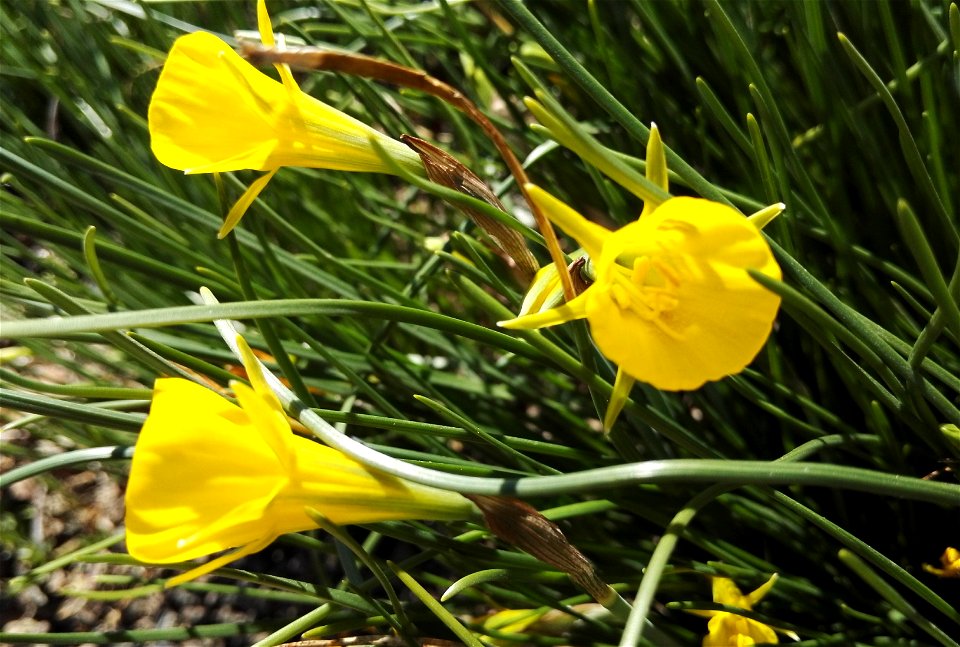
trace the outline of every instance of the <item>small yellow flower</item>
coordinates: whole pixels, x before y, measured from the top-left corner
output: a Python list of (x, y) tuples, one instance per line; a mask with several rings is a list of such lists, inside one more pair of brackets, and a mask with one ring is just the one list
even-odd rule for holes
[[(710, 618), (708, 625), (708, 635), (703, 638), (702, 647), (744, 647), (760, 643), (779, 643), (778, 637), (773, 628), (760, 622), (730, 612), (708, 610), (695, 613)], [(728, 578), (712, 577), (713, 597), (714, 602), (743, 609), (749, 611), (768, 593), (778, 578), (775, 573), (766, 583), (748, 595), (743, 595), (734, 582)]]
[(581, 244), (593, 261), (597, 280), (574, 300), (552, 309), (499, 323), (506, 328), (540, 328), (586, 317), (599, 350), (630, 376), (664, 390), (689, 390), (742, 370), (758, 353), (769, 335), (781, 299), (758, 284), (746, 273), (749, 268), (779, 280), (781, 273), (771, 251), (755, 226), (733, 209), (719, 203), (687, 197), (672, 198), (638, 220), (614, 232), (591, 222), (537, 186), (529, 185), (530, 195), (551, 219)]
[(928, 564), (923, 564), (923, 569), (928, 572), (943, 578), (960, 578), (960, 550), (953, 547), (947, 547), (940, 558), (942, 568), (937, 568)]
[[(196, 32), (178, 38), (168, 56), (149, 106), (148, 119), (152, 151), (162, 164), (189, 174), (234, 171), (247, 169), (267, 172), (255, 181), (230, 212), (219, 235), (227, 234), (281, 166), (296, 166), (349, 171), (390, 173), (369, 142), (375, 138), (397, 162), (418, 174), (424, 173), (418, 155), (406, 146), (301, 91), (286, 65), (277, 65), (282, 82), (275, 81), (252, 66), (219, 38), (207, 32)], [(257, 5), (261, 36), (265, 46), (277, 44), (262, 0)]]
[(169, 580), (168, 587), (193, 579), (243, 556), (261, 550), (282, 534), (317, 528), (304, 509), (311, 506), (338, 525), (405, 519), (460, 519), (470, 517), (474, 505), (461, 495), (407, 482), (375, 472), (338, 451), (294, 434), (276, 396), (271, 392), (245, 344), (241, 344), (248, 354), (246, 364), (254, 389), (238, 382), (231, 384), (240, 406), (193, 382), (178, 378), (157, 379), (151, 411), (137, 441), (125, 498), (127, 547), (131, 556), (146, 563), (165, 564), (189, 560), (230, 549), (237, 549)]

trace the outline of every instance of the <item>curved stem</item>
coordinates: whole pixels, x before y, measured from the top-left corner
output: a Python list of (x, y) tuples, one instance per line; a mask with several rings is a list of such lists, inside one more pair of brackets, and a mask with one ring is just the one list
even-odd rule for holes
[(664, 535), (660, 538), (646, 567), (634, 601), (633, 607), (621, 637), (619, 647), (635, 647), (642, 636), (643, 629), (647, 622), (647, 615), (664, 570), (680, 538), (699, 510), (722, 494), (732, 489), (730, 485), (720, 484), (708, 488), (691, 499), (672, 519)]
[(455, 88), (421, 71), (386, 61), (355, 54), (308, 48), (293, 50), (280, 50), (247, 43), (241, 53), (254, 65), (283, 63), (302, 69), (335, 71), (378, 80), (393, 84), (418, 90), (439, 98), (464, 113), (480, 127), (497, 149), (515, 180), (530, 209), (545, 240), (552, 260), (558, 270), (566, 301), (572, 300), (576, 295), (556, 234), (550, 222), (529, 195), (526, 187), (529, 179), (522, 165), (510, 148), (502, 134), (484, 114), (465, 96)]
[(5, 488), (16, 482), (50, 471), (79, 464), (83, 464), (95, 461), (114, 460), (125, 460), (132, 457), (134, 448), (129, 446), (105, 446), (71, 451), (43, 458), (11, 470), (0, 476), (0, 489)]
[[(647, 616), (662, 575), (673, 552), (684, 532), (699, 511), (721, 495), (736, 488), (723, 483), (708, 488), (695, 496), (674, 516), (655, 548), (646, 567), (634, 601), (632, 609), (618, 647), (635, 647), (642, 635), (643, 630), (647, 624)], [(774, 462), (787, 462), (798, 461), (825, 448), (851, 442), (872, 442), (876, 437), (864, 433), (852, 437), (836, 434), (812, 440), (807, 442), (781, 457)]]
[[(759, 484), (772, 485), (814, 485), (922, 500), (955, 507), (960, 505), (960, 486), (857, 468), (830, 464), (700, 459), (676, 459), (648, 461), (594, 469), (568, 474), (518, 478), (494, 478), (463, 476), (420, 467), (385, 455), (343, 434), (303, 404), (273, 375), (262, 366), (266, 380), (287, 411), (326, 444), (369, 466), (392, 475), (422, 484), (466, 494), (501, 495), (524, 497), (548, 496), (562, 493), (594, 491), (640, 483), (709, 483), (733, 485)], [(228, 320), (216, 320), (216, 325), (225, 342), (238, 357), (237, 332)], [(216, 299), (209, 290), (201, 287), (201, 294), (208, 304), (216, 304)]]

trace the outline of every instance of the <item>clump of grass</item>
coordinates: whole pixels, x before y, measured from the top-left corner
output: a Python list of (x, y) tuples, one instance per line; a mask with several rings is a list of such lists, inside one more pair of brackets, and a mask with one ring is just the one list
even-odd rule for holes
[[(31, 631), (16, 624), (0, 633), (3, 643), (60, 643), (211, 639), (241, 644), (394, 631), (405, 640), (453, 636), (451, 625), (517, 644), (697, 645), (706, 621), (683, 611), (711, 609), (710, 577), (730, 577), (748, 592), (779, 572), (778, 583), (750, 617), (797, 634), (807, 644), (957, 644), (956, 584), (922, 569), (960, 539), (960, 486), (953, 468), (960, 452), (960, 282), (958, 57), (960, 14), (955, 4), (769, 2), (467, 3), (382, 4), (361, 2), (271, 3), (274, 25), (291, 43), (342, 48), (417, 67), (463, 91), (495, 122), (535, 182), (610, 228), (636, 219), (642, 202), (532, 124), (524, 97), (537, 96), (578, 133), (593, 135), (602, 160), (642, 171), (649, 124), (655, 121), (666, 142), (672, 192), (730, 203), (746, 214), (780, 201), (788, 210), (765, 229), (785, 276), (768, 284), (784, 299), (773, 335), (750, 369), (690, 393), (670, 393), (639, 385), (611, 433), (599, 429), (615, 370), (577, 325), (518, 335), (495, 330), (495, 322), (516, 315), (525, 289), (480, 229), (460, 212), (397, 177), (283, 169), (226, 242), (215, 238), (225, 209), (256, 176), (251, 172), (190, 177), (160, 166), (151, 155), (144, 116), (164, 55), (178, 34), (198, 28), (226, 35), (257, 25), (253, 3), (122, 4), (78, 1), (0, 7), (2, 134), (3, 406), (10, 411), (4, 431), (4, 596), (21, 611), (38, 589), (56, 606), (67, 597), (124, 605), (123, 626), (60, 620)], [(86, 473), (120, 486), (157, 377), (187, 373), (225, 389), (238, 364), (211, 321), (241, 319), (250, 345), (276, 358), (268, 364), (318, 416), (381, 453), (459, 483), (499, 489), (503, 481), (552, 519), (631, 605), (628, 618), (584, 611), (588, 598), (564, 573), (497, 539), (476, 523), (390, 522), (283, 537), (274, 547), (181, 590), (161, 590), (172, 571), (143, 567), (123, 553), (114, 501), (79, 500), (112, 522), (70, 525), (62, 532), (36, 536), (39, 490), (71, 496), (69, 474)], [(510, 213), (520, 218), (527, 208), (490, 140), (464, 116), (433, 97), (347, 75), (298, 72), (302, 89), (396, 137), (407, 132), (441, 144), (492, 186)], [(481, 625), (496, 610), (557, 608), (579, 619), (558, 639), (547, 622), (508, 632)], [(245, 615), (178, 616), (177, 627), (147, 627), (135, 617), (138, 600), (181, 607), (201, 598), (209, 609), (239, 608)], [(201, 285), (217, 295), (219, 306), (197, 306)], [(91, 575), (82, 588), (63, 586), (66, 576)], [(455, 583), (441, 604), (424, 604)], [(541, 262), (549, 261), (543, 246), (529, 244)]]

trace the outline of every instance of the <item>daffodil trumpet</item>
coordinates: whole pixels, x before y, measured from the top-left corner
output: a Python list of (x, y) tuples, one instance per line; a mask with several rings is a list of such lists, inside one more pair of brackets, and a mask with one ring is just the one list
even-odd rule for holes
[[(250, 170), (266, 172), (254, 181), (229, 212), (218, 235), (223, 238), (235, 225), (280, 167), (293, 166), (360, 172), (391, 173), (368, 142), (374, 137), (401, 166), (416, 174), (424, 174), (419, 156), (403, 144), (340, 111), (301, 91), (287, 65), (277, 65), (280, 83), (255, 68), (218, 37), (206, 32), (193, 32), (177, 39), (168, 55), (148, 108), (148, 123), (153, 153), (162, 164), (189, 174)], [(282, 46), (282, 39), (275, 38), (262, 0), (258, 4), (258, 19), (262, 42), (269, 46)]]
[(169, 580), (167, 586), (184, 583), (265, 547), (281, 535), (318, 527), (306, 509), (313, 508), (338, 525), (409, 519), (428, 520), (468, 519), (476, 513), (474, 505), (461, 495), (410, 482), (378, 472), (329, 447), (294, 434), (279, 401), (267, 385), (256, 359), (242, 339), (238, 339), (252, 387), (240, 382), (231, 383), (238, 405), (199, 384), (180, 378), (157, 379), (150, 412), (137, 441), (125, 498), (126, 545), (130, 556), (150, 565), (178, 563), (229, 550), (233, 550)]

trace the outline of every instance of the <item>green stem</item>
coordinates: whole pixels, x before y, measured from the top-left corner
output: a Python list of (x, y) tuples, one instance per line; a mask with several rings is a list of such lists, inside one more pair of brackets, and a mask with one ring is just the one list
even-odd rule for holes
[(133, 454), (133, 447), (127, 446), (105, 446), (72, 451), (43, 458), (9, 471), (0, 476), (0, 490), (20, 481), (41, 474), (45, 472), (95, 461), (118, 460), (129, 460)]
[[(498, 4), (539, 43), (562, 69), (633, 137), (645, 145), (649, 138), (650, 129), (639, 120), (602, 85), (539, 21), (520, 0), (498, 0)], [(728, 204), (729, 202), (720, 190), (707, 180), (674, 152), (665, 146), (665, 151), (669, 167), (673, 169), (684, 181), (691, 188), (705, 198)]]
[(248, 636), (275, 628), (276, 622), (253, 622), (251, 623), (225, 623), (187, 627), (114, 631), (69, 632), (63, 633), (22, 633), (0, 632), (0, 643), (22, 643), (56, 645), (75, 645), (85, 643), (98, 644), (143, 643), (153, 641), (182, 641), (206, 638), (223, 638), (237, 636)]
[(394, 573), (420, 601), (468, 647), (484, 647), (482, 643), (475, 637), (473, 633), (448, 611), (417, 581), (405, 571), (392, 562), (388, 562), (388, 566), (392, 569)]
[[(631, 613), (622, 635), (619, 647), (635, 647), (642, 634), (653, 598), (670, 557), (683, 534), (700, 509), (735, 487), (727, 485), (715, 485), (696, 495), (673, 517), (664, 534), (657, 544), (648, 562), (635, 599)], [(852, 441), (852, 438), (836, 434), (807, 442), (781, 457), (777, 462), (785, 462), (798, 461), (823, 449)], [(873, 435), (858, 435), (857, 440), (864, 441), (873, 440)]]
[[(518, 478), (496, 478), (463, 476), (420, 467), (385, 455), (343, 434), (306, 407), (273, 375), (263, 368), (268, 384), (288, 411), (326, 444), (375, 469), (415, 482), (461, 493), (529, 497), (545, 496), (563, 493), (595, 491), (641, 483), (709, 483), (733, 485), (761, 484), (768, 485), (812, 485), (920, 500), (956, 507), (960, 504), (960, 485), (931, 481), (859, 468), (828, 464), (700, 459), (677, 459), (649, 461), (599, 468), (568, 474)], [(216, 325), (225, 342), (239, 358), (240, 354), (236, 342), (237, 332), (229, 321), (217, 320)], [(207, 304), (215, 303), (215, 298), (207, 289), (200, 289)]]

